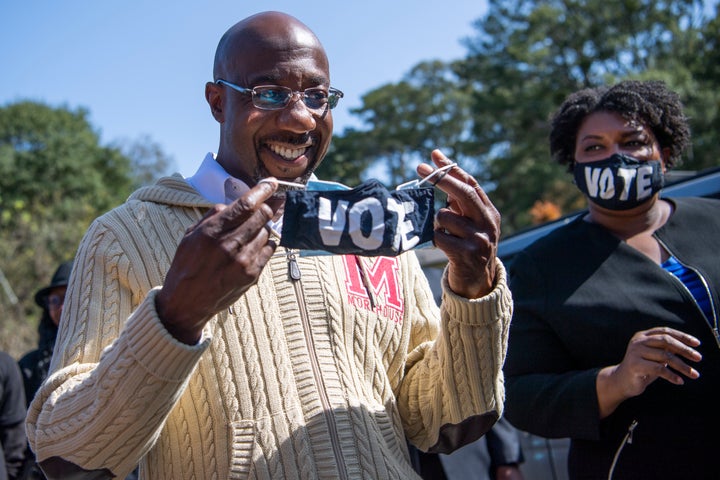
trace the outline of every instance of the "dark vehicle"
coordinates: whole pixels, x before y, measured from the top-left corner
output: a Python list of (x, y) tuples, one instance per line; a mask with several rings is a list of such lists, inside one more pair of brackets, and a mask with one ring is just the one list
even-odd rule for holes
[[(526, 480), (567, 480), (568, 476), (566, 467), (569, 439), (548, 439), (520, 431), (521, 440), (525, 461), (521, 468)], [(720, 199), (720, 166), (698, 172), (672, 172), (668, 179), (668, 183), (661, 193), (663, 197), (699, 196)], [(557, 220), (523, 230), (503, 238), (498, 244), (498, 255), (507, 266), (515, 255), (535, 241), (586, 212), (582, 210), (562, 217)], [(432, 287), (438, 302), (440, 294), (439, 282), (447, 259), (439, 249), (419, 249), (418, 256)]]

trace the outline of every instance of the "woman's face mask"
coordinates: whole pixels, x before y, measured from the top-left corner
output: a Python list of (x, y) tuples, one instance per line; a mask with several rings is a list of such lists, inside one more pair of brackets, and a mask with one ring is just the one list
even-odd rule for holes
[(613, 154), (610, 158), (586, 163), (576, 163), (573, 172), (576, 185), (592, 202), (604, 208), (612, 210), (625, 210), (633, 208), (646, 202), (664, 186), (664, 177), (660, 160), (640, 161), (625, 154)]

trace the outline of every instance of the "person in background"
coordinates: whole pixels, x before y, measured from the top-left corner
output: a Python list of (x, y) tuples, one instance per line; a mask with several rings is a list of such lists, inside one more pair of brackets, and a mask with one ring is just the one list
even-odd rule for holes
[(75, 475), (124, 476), (140, 461), (140, 479), (224, 478), (414, 479), (405, 437), (424, 450), (446, 452), (477, 439), (493, 425), (503, 410), (502, 368), (512, 307), (503, 264), (495, 257), (501, 217), (475, 179), (437, 150), (416, 171), (422, 179), (447, 166), (431, 183), (449, 195), (449, 204), (434, 215), (434, 242), (450, 259), (443, 279), (444, 299), (439, 310), (414, 252), (382, 258), (351, 255), (308, 255), (278, 246), (287, 184), (306, 183), (327, 152), (332, 132), (332, 110), (343, 93), (331, 86), (327, 54), (314, 33), (294, 17), (278, 12), (263, 12), (236, 23), (221, 38), (216, 53), (212, 80), (205, 85), (205, 97), (221, 130), (217, 154), (208, 154), (193, 177), (171, 176), (133, 193), (126, 203), (94, 221), (76, 255), (50, 374), (30, 405), (27, 423), (29, 441), (49, 479)]
[(38, 327), (38, 348), (29, 352), (22, 356), (18, 363), (22, 372), (26, 398), (29, 405), (40, 386), (47, 376), (57, 335), (68, 282), (72, 268), (72, 261), (66, 261), (58, 266), (51, 279), (50, 284), (37, 291), (34, 298), (36, 303), (42, 310), (41, 318)]
[(22, 472), (27, 443), (24, 423), (26, 412), (26, 404), (22, 379), (16, 360), (6, 352), (0, 350), (0, 480), (14, 480), (19, 478)]
[(525, 480), (520, 466), (524, 461), (520, 440), (519, 432), (502, 416), (484, 437), (449, 454), (438, 454), (447, 480)]
[(720, 340), (718, 336), (720, 269), (717, 247), (720, 241), (720, 200), (701, 198), (662, 198), (664, 172), (676, 166), (690, 143), (689, 127), (678, 95), (659, 81), (625, 81), (610, 87), (587, 89), (570, 95), (551, 119), (550, 148), (553, 159), (568, 166), (588, 202), (588, 210), (566, 226), (557, 229), (519, 254), (510, 267), (510, 282), (515, 302), (506, 365), (507, 407), (505, 415), (517, 428), (545, 437), (571, 437), (568, 461), (569, 476), (574, 479), (717, 479), (717, 444), (720, 371)]
[[(38, 327), (38, 348), (29, 352), (22, 356), (18, 363), (22, 374), (25, 396), (28, 406), (42, 383), (46, 379), (56, 339), (67, 286), (72, 267), (72, 261), (66, 261), (58, 266), (51, 279), (50, 284), (37, 291), (34, 298), (36, 303), (42, 310), (41, 318)], [(29, 448), (25, 456), (24, 479), (44, 479), (45, 477), (36, 461), (33, 453)]]

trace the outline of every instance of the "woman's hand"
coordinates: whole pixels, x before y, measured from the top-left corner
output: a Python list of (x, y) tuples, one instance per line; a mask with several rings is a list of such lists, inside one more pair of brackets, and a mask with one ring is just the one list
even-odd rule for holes
[(642, 394), (649, 385), (659, 378), (663, 378), (669, 382), (678, 385), (684, 384), (684, 377), (695, 379), (699, 377), (699, 372), (685, 362), (699, 362), (703, 357), (692, 347), (696, 347), (701, 343), (697, 338), (674, 329), (666, 327), (656, 327), (651, 329), (635, 333), (628, 344), (624, 358), (620, 364), (603, 368), (599, 373), (596, 382), (598, 401), (600, 408), (600, 419), (609, 415), (626, 399)]

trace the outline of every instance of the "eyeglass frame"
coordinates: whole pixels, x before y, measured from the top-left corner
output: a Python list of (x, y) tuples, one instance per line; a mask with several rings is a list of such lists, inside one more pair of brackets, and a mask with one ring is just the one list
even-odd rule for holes
[[(261, 110), (270, 111), (282, 110), (289, 105), (296, 94), (299, 94), (303, 103), (309, 110), (323, 114), (323, 113), (336, 107), (340, 99), (344, 97), (344, 93), (340, 90), (330, 86), (327, 91), (320, 87), (311, 87), (301, 91), (295, 91), (288, 87), (277, 85), (259, 85), (251, 88), (238, 86), (219, 77), (214, 83), (227, 86), (238, 92), (251, 96), (253, 106)], [(290, 92), (287, 100), (283, 105), (273, 108), (265, 106), (261, 106), (256, 103), (257, 88), (276, 88), (285, 92)], [(306, 101), (308, 90), (320, 90), (327, 94), (327, 102), (324, 109), (321, 111), (308, 105)], [(334, 103), (330, 101), (331, 95), (336, 97), (337, 99)]]

